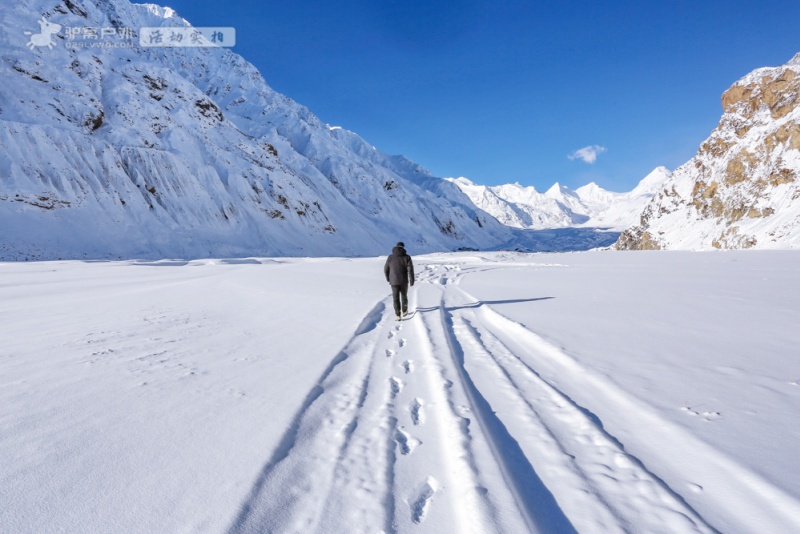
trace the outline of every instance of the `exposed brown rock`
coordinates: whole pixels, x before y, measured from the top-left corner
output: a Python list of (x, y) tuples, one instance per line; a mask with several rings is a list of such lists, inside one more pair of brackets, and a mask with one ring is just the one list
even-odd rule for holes
[(661, 248), (660, 244), (655, 240), (649, 232), (646, 231), (642, 234), (639, 245), (641, 250), (660, 250)]
[(761, 92), (763, 101), (769, 108), (773, 118), (777, 119), (785, 116), (794, 109), (797, 104), (798, 98), (798, 90), (800, 87), (800, 80), (792, 69), (786, 69), (773, 79), (765, 75), (761, 80)]
[(726, 219), (726, 223), (729, 224), (736, 222), (740, 220), (744, 217), (747, 212), (747, 207), (740, 205), (735, 205), (728, 210), (722, 213), (723, 217)]
[(704, 218), (715, 217), (721, 216), (724, 212), (724, 206), (719, 198), (716, 197), (719, 185), (716, 181), (712, 181), (709, 185), (702, 181), (698, 181), (694, 186), (691, 203)]
[(710, 205), (710, 212), (712, 216), (717, 217), (722, 217), (725, 211), (725, 207), (721, 200), (717, 197), (714, 197)]
[(615, 245), (616, 250), (660, 250), (661, 246), (652, 236), (649, 232), (643, 231), (641, 227), (637, 227), (626, 230), (622, 233)]
[(792, 200), (800, 199), (800, 169), (796, 168), (796, 154), (785, 154), (785, 150), (800, 150), (800, 120), (786, 117), (800, 109), (800, 58), (782, 68), (764, 69), (729, 88), (721, 97), (725, 113), (717, 128), (699, 148), (697, 157), (683, 169), (685, 179), (694, 181), (690, 197), (682, 197), (675, 191), (661, 191), (642, 215), (640, 225), (622, 233), (616, 245), (619, 250), (656, 250), (670, 247), (672, 239), (676, 238), (661, 218), (664, 214), (682, 210), (688, 205), (695, 209), (685, 215), (691, 220), (716, 222), (721, 233), (710, 242), (714, 248), (733, 249), (750, 248), (757, 245), (756, 236), (745, 234), (737, 225), (739, 221), (769, 218), (776, 213), (775, 199), (794, 194)]
[(745, 169), (745, 165), (739, 157), (735, 157), (729, 161), (726, 170), (726, 174), (724, 180), (726, 184), (733, 185), (746, 180)]
[[(643, 231), (641, 226), (632, 228), (623, 231), (614, 246), (617, 250), (646, 250), (642, 247), (644, 240)], [(649, 233), (646, 240), (650, 241)]]
[(701, 153), (705, 153), (714, 157), (720, 157), (727, 152), (731, 145), (718, 136), (715, 136), (701, 145), (700, 150)]
[(787, 115), (794, 110), (797, 104), (797, 96), (795, 93), (790, 100), (786, 102), (781, 105), (771, 109), (773, 118), (777, 119), (783, 117)]
[(718, 188), (718, 184), (716, 181), (712, 181), (707, 188), (703, 191), (702, 196), (706, 199), (710, 199), (714, 197), (716, 193)]
[(719, 238), (712, 241), (712, 247), (719, 249), (723, 248), (730, 249), (744, 249), (751, 248), (757, 244), (756, 238), (752, 236), (742, 235), (739, 234), (739, 228), (735, 226), (732, 226), (723, 231)]
[(764, 105), (769, 108), (773, 118), (780, 118), (785, 116), (795, 108), (800, 97), (798, 90), (800, 86), (800, 78), (793, 69), (785, 69), (775, 76), (765, 75), (757, 82), (751, 83), (745, 86), (737, 84), (728, 89), (722, 96), (722, 105), (725, 113), (733, 113), (737, 112), (750, 119), (754, 113)]
[(775, 186), (783, 184), (790, 183), (794, 182), (796, 178), (796, 173), (791, 169), (784, 168), (772, 173), (769, 178), (769, 184)]
[(752, 88), (739, 85), (734, 85), (722, 94), (722, 105), (725, 112), (729, 113), (733, 112), (733, 107), (740, 102), (749, 100), (752, 94), (753, 90)]
[(772, 151), (777, 145), (786, 143), (788, 149), (800, 150), (800, 125), (793, 122), (790, 122), (783, 125), (776, 131), (765, 138), (765, 145), (769, 151)]
[(758, 208), (751, 207), (747, 214), (747, 218), (761, 218), (769, 216), (774, 213), (774, 209), (770, 208), (756, 209)]

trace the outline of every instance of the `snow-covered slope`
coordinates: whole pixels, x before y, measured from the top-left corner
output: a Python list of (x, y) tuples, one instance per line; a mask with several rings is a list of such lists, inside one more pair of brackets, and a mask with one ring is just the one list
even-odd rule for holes
[(540, 193), (532, 186), (523, 186), (519, 184), (511, 184), (491, 187), (475, 184), (465, 177), (447, 179), (458, 186), (470, 199), (473, 203), (505, 225), (517, 228), (526, 228), (537, 229), (572, 226), (576, 222), (571, 215), (567, 212), (554, 200), (547, 197)]
[(671, 172), (663, 166), (655, 169), (641, 180), (632, 191), (620, 194), (607, 192), (602, 190), (596, 191), (592, 184), (576, 190), (578, 194), (587, 204), (597, 206), (599, 209), (593, 213), (588, 224), (600, 227), (610, 227), (620, 230), (626, 229), (638, 222), (643, 208), (664, 185), (671, 176)]
[(574, 227), (603, 227), (620, 230), (627, 228), (634, 224), (646, 204), (670, 176), (670, 172), (664, 167), (658, 167), (644, 178), (633, 190), (627, 193), (617, 193), (604, 190), (594, 182), (573, 190), (556, 183), (543, 194), (529, 186), (523, 186), (517, 183), (498, 186), (483, 186), (475, 184), (466, 178), (447, 178), (462, 190), (477, 207), (493, 216), (502, 223), (515, 228), (536, 229)]
[(637, 226), (623, 232), (616, 246), (621, 249), (800, 248), (800, 118), (800, 53), (788, 63), (779, 67), (757, 69), (735, 83), (722, 97), (724, 113), (718, 126), (701, 146), (696, 156), (675, 171), (672, 178), (646, 207)]
[[(0, 5), (0, 221), (0, 259), (194, 256), (268, 254), (276, 255), (377, 254), (401, 238), (419, 251), (493, 247), (513, 239), (510, 229), (476, 209), (454, 185), (431, 176), (426, 170), (404, 158), (385, 155), (353, 133), (324, 124), (307, 109), (271, 89), (253, 66), (229, 50), (216, 48), (144, 48), (123, 32), (144, 27), (187, 26), (171, 9), (150, 5), (132, 5), (126, 0), (90, 0), (82, 1), (22, 0)], [(49, 32), (36, 33), (39, 18), (61, 27), (52, 34), (53, 47), (37, 46)], [(71, 34), (74, 29), (93, 28), (110, 31), (94, 40)]]

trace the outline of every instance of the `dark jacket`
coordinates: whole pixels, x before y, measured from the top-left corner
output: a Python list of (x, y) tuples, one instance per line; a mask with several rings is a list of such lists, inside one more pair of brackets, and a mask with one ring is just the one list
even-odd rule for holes
[(386, 279), (391, 285), (406, 285), (410, 282), (412, 286), (414, 282), (414, 271), (412, 259), (406, 252), (405, 248), (397, 246), (393, 248), (392, 254), (388, 256), (384, 268)]

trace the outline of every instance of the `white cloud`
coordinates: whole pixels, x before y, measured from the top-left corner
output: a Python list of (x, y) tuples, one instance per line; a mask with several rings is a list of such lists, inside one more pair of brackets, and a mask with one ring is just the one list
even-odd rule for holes
[(597, 145), (590, 145), (577, 150), (567, 157), (571, 160), (579, 159), (588, 164), (594, 164), (599, 154), (600, 154), (606, 151), (605, 147)]

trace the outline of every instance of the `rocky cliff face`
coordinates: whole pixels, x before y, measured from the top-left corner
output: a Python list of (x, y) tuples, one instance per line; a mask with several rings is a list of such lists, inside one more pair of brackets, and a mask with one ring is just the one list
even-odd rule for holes
[(0, 6), (0, 260), (23, 259), (254, 255), (370, 255), (384, 253), (400, 238), (415, 252), (496, 247), (512, 239), (512, 231), (476, 208), (454, 185), (431, 176), (425, 169), (404, 158), (383, 154), (352, 132), (324, 124), (306, 108), (272, 90), (253, 66), (226, 48), (142, 48), (135, 33), (142, 27), (188, 27), (188, 23), (169, 9), (119, 0), (16, 0)]
[(623, 232), (616, 246), (621, 250), (677, 249), (800, 248), (800, 54), (781, 67), (759, 69), (742, 78), (722, 95), (724, 114), (718, 126), (701, 146), (696, 156), (674, 172), (672, 177), (646, 207), (638, 225)]

